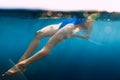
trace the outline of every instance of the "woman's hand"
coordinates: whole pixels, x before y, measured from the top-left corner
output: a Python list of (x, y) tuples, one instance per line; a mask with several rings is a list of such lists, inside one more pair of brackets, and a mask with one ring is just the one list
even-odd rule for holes
[(85, 35), (84, 36), (85, 39), (89, 39), (91, 37), (87, 34)]

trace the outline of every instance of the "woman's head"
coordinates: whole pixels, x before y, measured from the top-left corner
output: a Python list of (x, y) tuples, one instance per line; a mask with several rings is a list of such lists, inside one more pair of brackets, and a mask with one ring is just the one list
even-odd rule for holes
[(86, 30), (87, 29), (92, 26), (94, 21), (100, 16), (100, 13), (96, 13), (98, 12), (94, 13), (85, 13), (84, 15), (86, 18), (85, 25)]
[(97, 12), (93, 13), (89, 13), (85, 12), (83, 15), (88, 19), (89, 19), (93, 21), (97, 19), (100, 15), (101, 14)]
[(90, 19), (95, 20), (100, 16), (100, 13), (93, 13), (89, 15), (88, 18), (92, 18)]

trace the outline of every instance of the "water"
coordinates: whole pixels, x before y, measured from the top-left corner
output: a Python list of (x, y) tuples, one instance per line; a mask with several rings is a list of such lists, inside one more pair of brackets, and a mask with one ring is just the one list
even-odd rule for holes
[[(78, 38), (73, 38), (65, 40), (53, 48), (48, 56), (43, 59), (32, 64), (28, 67), (26, 72), (25, 73), (27, 80), (120, 80), (120, 29), (120, 20), (113, 21), (109, 20), (98, 20), (94, 22), (93, 28), (90, 39), (86, 40)], [(0, 74), (1, 74), (11, 67), (13, 67), (11, 65), (12, 63), (8, 60), (12, 59), (16, 64), (17, 61), (22, 55), (25, 51), (34, 36), (36, 31), (47, 25), (60, 22), (65, 19), (32, 19), (5, 17), (0, 17)], [(49, 38), (46, 38), (42, 39), (41, 43), (38, 47), (33, 53), (33, 54), (42, 48)], [(8, 79), (10, 80), (24, 80), (21, 75), (21, 79), (17, 79), (13, 77)], [(2, 80), (7, 80), (5, 79)]]

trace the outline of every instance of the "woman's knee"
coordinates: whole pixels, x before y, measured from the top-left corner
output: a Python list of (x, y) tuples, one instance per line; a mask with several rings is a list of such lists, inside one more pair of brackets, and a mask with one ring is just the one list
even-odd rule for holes
[(39, 30), (35, 33), (35, 38), (39, 38), (38, 39), (42, 38), (44, 34), (43, 31)]
[(44, 56), (47, 56), (49, 54), (50, 50), (50, 48), (44, 47), (42, 50)]

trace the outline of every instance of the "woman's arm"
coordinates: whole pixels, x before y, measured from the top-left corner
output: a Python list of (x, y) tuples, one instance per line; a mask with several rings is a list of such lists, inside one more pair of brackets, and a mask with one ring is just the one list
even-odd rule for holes
[(100, 16), (100, 13), (96, 13), (89, 15), (86, 21), (87, 27), (87, 32), (86, 36), (88, 36), (89, 37), (91, 33), (94, 21)]
[[(100, 15), (99, 13), (92, 14), (88, 16), (88, 17), (85, 23), (85, 25), (87, 29), (87, 33), (85, 35), (81, 35), (81, 34), (76, 34), (76, 32), (74, 32), (74, 35), (75, 37), (84, 38), (84, 39), (89, 39), (92, 30), (93, 24), (97, 17), (98, 18)], [(79, 31), (80, 31), (80, 28)], [(79, 32), (77, 31), (77, 32)]]
[(84, 35), (89, 38), (92, 30), (92, 26), (89, 26), (87, 30), (87, 33)]
[(79, 30), (81, 29), (77, 28), (73, 31), (73, 37), (77, 37), (85, 39), (88, 39), (90, 37), (87, 35), (77, 34), (77, 32), (81, 31)]
[(89, 36), (87, 35), (83, 35), (74, 33), (73, 36), (76, 37), (82, 38), (85, 39), (89, 39)]
[(81, 30), (76, 29), (74, 30), (73, 35), (75, 37), (84, 38), (85, 39), (89, 39), (91, 33), (92, 27), (93, 26), (89, 26), (87, 30), (87, 33), (85, 35), (79, 34), (76, 33), (80, 31)]

